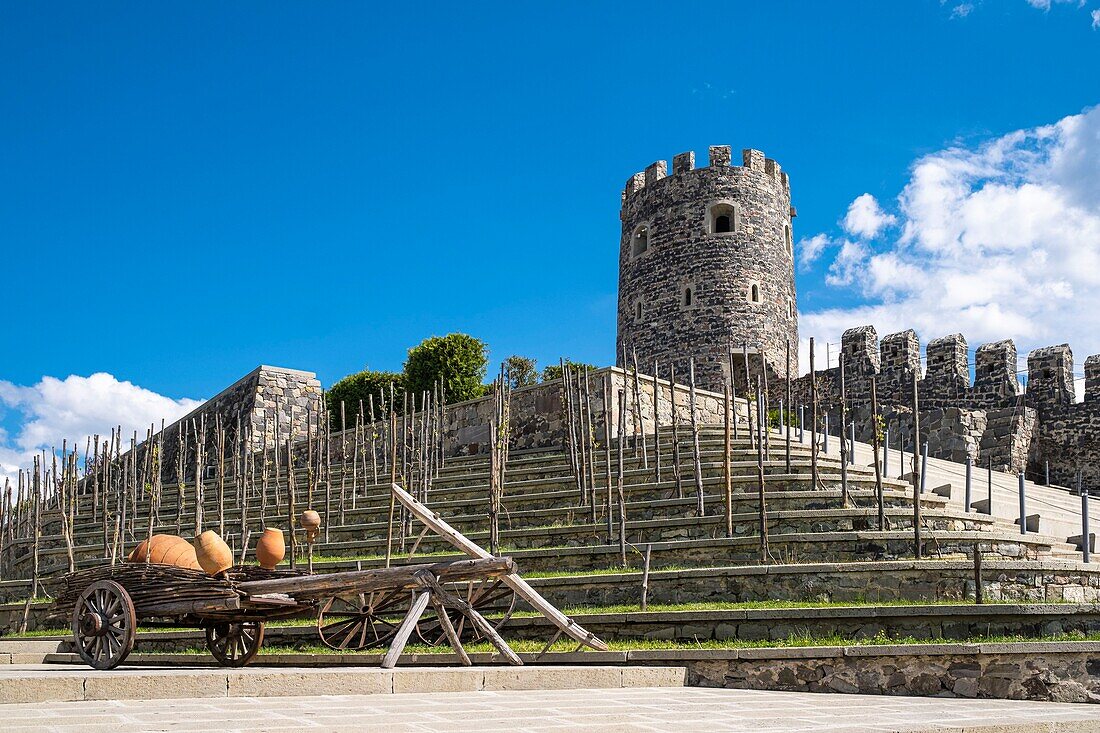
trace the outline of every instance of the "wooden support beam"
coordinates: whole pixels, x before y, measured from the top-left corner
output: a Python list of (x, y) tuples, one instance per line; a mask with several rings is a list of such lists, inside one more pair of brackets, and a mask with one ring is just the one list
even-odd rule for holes
[[(501, 576), (502, 581), (533, 607), (571, 638), (598, 651), (608, 651), (608, 645), (592, 633), (587, 631), (547, 601), (524, 581), (515, 571)], [(475, 558), (489, 559), (493, 556), (453, 528), (423, 504), (417, 501), (397, 484), (393, 484), (391, 489), (399, 502), (414, 516), (429, 526), (444, 539), (457, 548)]]

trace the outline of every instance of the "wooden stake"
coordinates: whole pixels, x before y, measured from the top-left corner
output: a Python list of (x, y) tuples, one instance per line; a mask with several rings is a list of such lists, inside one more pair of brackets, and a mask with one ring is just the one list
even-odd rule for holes
[(732, 501), (732, 471), (731, 460), (732, 456), (731, 413), (732, 404), (729, 385), (724, 385), (724, 454), (723, 458), (724, 476), (726, 532), (728, 538), (733, 538)]
[(659, 441), (659, 390), (658, 361), (654, 360), (652, 380), (653, 422), (654, 426), (653, 431), (654, 447), (655, 472), (654, 479), (656, 484), (661, 483), (661, 449)]
[[(759, 555), (761, 564), (767, 564), (769, 556), (766, 498), (764, 475), (764, 454), (763, 441), (759, 441), (757, 447), (758, 500), (759, 514), (758, 524), (759, 532)], [(758, 383), (757, 392), (757, 417), (760, 418), (763, 409), (761, 388)]]
[(624, 454), (626, 407), (626, 394), (625, 389), (619, 389), (618, 393), (619, 407), (618, 442), (618, 464), (616, 482), (617, 487), (618, 521), (618, 535), (621, 565), (626, 568), (626, 526), (624, 488)]
[(604, 444), (605, 476), (606, 483), (605, 514), (607, 526), (608, 545), (612, 542), (613, 534), (612, 485), (611, 431), (612, 414), (611, 409), (611, 382), (609, 373), (605, 373), (603, 379), (603, 392)]
[(642, 465), (643, 469), (648, 469), (648, 461), (644, 429), (644, 425), (642, 417), (641, 396), (637, 355), (636, 350), (632, 348), (633, 380), (635, 407), (634, 411), (635, 435), (634, 439), (635, 443), (635, 457), (637, 457), (638, 451), (638, 445), (640, 442)]
[(922, 559), (921, 514), (920, 489), (920, 475), (921, 469), (919, 453), (920, 449), (920, 425), (917, 369), (914, 369), (912, 376), (913, 440), (913, 518), (914, 540), (914, 552), (916, 560)]
[(882, 463), (879, 458), (881, 441), (877, 397), (876, 376), (871, 376), (871, 413), (875, 471), (876, 487), (876, 498), (878, 514), (878, 528), (880, 532), (886, 530), (886, 521), (884, 509), (884, 495), (882, 469)]
[(595, 421), (592, 410), (591, 390), (588, 367), (584, 369), (584, 389), (586, 421), (585, 426), (585, 439), (588, 446), (588, 481), (589, 487), (587, 500), (590, 510), (590, 521), (594, 526), (596, 522), (596, 459)]
[(818, 462), (818, 452), (819, 448), (818, 437), (818, 408), (816, 384), (815, 349), (815, 339), (810, 336), (809, 343), (810, 372), (811, 412), (811, 489), (816, 490), (819, 485)]
[(848, 466), (849, 462), (848, 449), (848, 442), (844, 434), (847, 423), (845, 369), (843, 353), (839, 360), (840, 397), (840, 450), (842, 507), (847, 508), (850, 504), (848, 477)]
[(680, 445), (679, 426), (680, 420), (678, 408), (676, 402), (676, 385), (675, 364), (670, 362), (670, 399), (672, 410), (672, 432), (673, 442), (672, 449), (673, 471), (675, 484), (676, 498), (683, 499), (683, 489), (680, 452)]
[(397, 418), (396, 413), (391, 408), (390, 415), (390, 482), (391, 486), (389, 511), (387, 529), (387, 537), (385, 567), (390, 567), (392, 551), (394, 530), (394, 521), (396, 497), (392, 489), (397, 483), (397, 447), (396, 440)]
[[(345, 525), (345, 511), (347, 480), (346, 472), (348, 455), (348, 450), (346, 430), (346, 421), (345, 402), (341, 399), (340, 406), (340, 418), (341, 422), (340, 429), (341, 439), (342, 443), (341, 448), (341, 476), (339, 510), (339, 521), (341, 525)], [(391, 432), (391, 442), (392, 440), (392, 430)]]
[(786, 400), (785, 404), (786, 414), (780, 416), (784, 422), (785, 446), (785, 471), (788, 476), (792, 473), (791, 438), (791, 425), (790, 414), (792, 407), (792, 374), (791, 351), (790, 338), (786, 339)]
[(697, 506), (697, 515), (701, 517), (705, 514), (703, 481), (701, 463), (701, 457), (697, 411), (694, 363), (694, 357), (690, 357), (689, 361), (690, 377), (689, 391), (692, 436), (693, 444), (693, 457)]

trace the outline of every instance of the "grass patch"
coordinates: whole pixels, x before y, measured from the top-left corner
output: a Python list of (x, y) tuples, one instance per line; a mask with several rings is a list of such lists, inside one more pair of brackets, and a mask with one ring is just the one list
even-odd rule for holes
[[(607, 643), (612, 651), (658, 650), (724, 650), (770, 648), (795, 648), (849, 646), (922, 645), (947, 643), (960, 644), (1035, 642), (1100, 641), (1100, 633), (1070, 633), (1032, 637), (1019, 635), (979, 636), (962, 639), (919, 639), (911, 636), (893, 637), (881, 633), (873, 637), (859, 638), (794, 634), (779, 640), (706, 640), (694, 642), (681, 642), (661, 640), (615, 640)], [(382, 655), (385, 650), (374, 649), (362, 652), (333, 650), (320, 645), (304, 645), (295, 647), (281, 646), (265, 646), (260, 650), (260, 655), (279, 655), (302, 654), (338, 656), (352, 654)], [(537, 653), (544, 648), (545, 642), (533, 640), (517, 640), (508, 642), (514, 651), (522, 653)], [(410, 654), (451, 654), (450, 648), (445, 646), (429, 646), (422, 644), (409, 644), (404, 651)], [(496, 650), (486, 642), (463, 645), (468, 653), (491, 653)], [(572, 652), (576, 647), (576, 641), (558, 641), (550, 648), (550, 652)], [(174, 654), (207, 655), (207, 649), (195, 647)]]
[[(772, 600), (741, 602), (726, 602), (654, 603), (648, 604), (648, 612), (654, 613), (669, 612), (687, 612), (829, 608), (855, 607), (972, 606), (973, 602), (957, 600), (890, 600), (884, 601), (857, 599), (849, 601), (800, 601)], [(603, 606), (586, 605), (565, 607), (561, 609), (566, 615), (582, 617), (590, 615), (641, 613), (640, 604), (618, 604)], [(313, 628), (316, 622), (313, 618), (271, 620), (266, 623), (267, 628)], [(1, 638), (27, 638), (57, 636), (68, 636), (71, 632), (68, 628), (37, 629), (21, 634), (10, 634)], [(198, 627), (150, 627), (140, 626), (138, 633), (196, 631)], [(513, 618), (532, 618), (541, 615), (534, 611), (520, 610), (513, 613)], [(1019, 601), (1003, 600), (990, 600), (986, 605), (1016, 605)], [(497, 611), (484, 614), (489, 618), (499, 617), (503, 612)], [(1071, 604), (1066, 601), (1051, 601), (1039, 605)]]

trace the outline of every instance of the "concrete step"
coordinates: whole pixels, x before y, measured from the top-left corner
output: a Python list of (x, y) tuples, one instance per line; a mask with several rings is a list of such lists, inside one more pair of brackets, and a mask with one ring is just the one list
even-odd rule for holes
[[(75, 655), (63, 654), (51, 655), (49, 665), (10, 665), (0, 668), (0, 703), (55, 703), (63, 701), (249, 697), (285, 697), (338, 695), (363, 695), (471, 691), (609, 689), (641, 687), (679, 687), (685, 684), (686, 670), (678, 666), (625, 666), (626, 653), (610, 653), (613, 663), (578, 666), (547, 666), (527, 665), (520, 667), (483, 666), (447, 668), (412, 666), (387, 671), (376, 667), (260, 666), (228, 670), (221, 668), (153, 668), (126, 666), (110, 671), (98, 671), (72, 662)], [(193, 667), (205, 660), (185, 655), (163, 655), (153, 658), (131, 655), (132, 662)], [(413, 665), (417, 660), (411, 655), (401, 660)], [(478, 664), (488, 664), (488, 655), (483, 655)]]
[(35, 664), (42, 663), (48, 654), (59, 652), (59, 640), (45, 640), (30, 638), (23, 639), (0, 639), (0, 665), (11, 664)]
[[(606, 641), (643, 639), (684, 642), (740, 640), (745, 641), (786, 640), (791, 634), (859, 639), (883, 633), (891, 638), (944, 639), (962, 640), (976, 637), (1018, 635), (1036, 637), (1068, 633), (1095, 633), (1100, 630), (1100, 605), (1063, 603), (1023, 604), (997, 603), (988, 604), (954, 603), (918, 605), (878, 605), (858, 604), (839, 606), (638, 611), (590, 611), (569, 614), (577, 623)], [(138, 633), (136, 650), (144, 655), (182, 652), (204, 647), (203, 631), (182, 631), (147, 631)], [(264, 632), (267, 647), (300, 648), (320, 645), (315, 625), (302, 621), (300, 626), (268, 626)], [(502, 629), (505, 639), (543, 641), (553, 636), (554, 629), (548, 620), (540, 616), (513, 616)], [(54, 643), (57, 652), (71, 652), (70, 640), (59, 637)]]

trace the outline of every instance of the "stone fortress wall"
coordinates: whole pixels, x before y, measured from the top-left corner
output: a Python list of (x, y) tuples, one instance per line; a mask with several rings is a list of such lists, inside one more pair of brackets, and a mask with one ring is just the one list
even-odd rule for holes
[[(690, 440), (691, 406), (689, 385), (678, 381), (674, 388), (668, 379), (657, 379), (655, 400), (655, 379), (645, 374), (637, 374), (638, 390), (635, 398), (635, 373), (615, 366), (589, 371), (587, 389), (582, 385), (579, 392), (585, 403), (584, 414), (590, 409), (594, 441), (602, 446), (608, 421), (612, 441), (617, 436), (620, 396), (625, 400), (624, 434), (631, 437), (640, 429), (643, 434), (652, 436), (656, 420), (663, 427), (671, 426), (674, 409), (682, 427), (681, 440)], [(568, 424), (562, 380), (558, 379), (512, 390), (509, 441), (511, 452), (564, 446)], [(489, 453), (491, 435), (489, 422), (496, 412), (493, 397), (485, 397), (446, 405), (443, 417), (443, 450), (448, 457)], [(721, 425), (725, 418), (724, 397), (720, 394), (696, 389), (695, 415), (698, 425)], [(386, 420), (378, 420), (365, 428), (367, 446), (373, 434), (376, 457), (380, 462), (388, 445), (388, 425)], [(350, 453), (355, 439), (354, 427), (342, 432), (333, 432), (331, 451), (334, 459), (342, 459), (345, 444)], [(732, 408), (737, 420), (744, 424), (748, 419), (748, 406), (744, 400), (737, 400)], [(423, 415), (418, 412), (410, 415), (410, 421), (418, 422)], [(406, 425), (399, 416), (399, 431)], [(304, 454), (305, 447), (299, 447), (299, 453)]]
[[(217, 447), (217, 427), (219, 423), (224, 431), (224, 445), (228, 456), (241, 449), (258, 453), (265, 445), (270, 449), (290, 438), (297, 440), (306, 434), (307, 424), (315, 427), (323, 414), (322, 391), (320, 383), (313, 372), (261, 365), (236, 381), (183, 417), (165, 427), (160, 438), (162, 475), (166, 481), (174, 481), (176, 476), (181, 430), (185, 437), (184, 476), (187, 481), (194, 481), (196, 456), (195, 445), (195, 432), (205, 430), (204, 450), (207, 474), (216, 463)], [(138, 461), (145, 461), (146, 435), (138, 434)], [(238, 440), (238, 431), (243, 434), (244, 446)], [(157, 444), (159, 438), (154, 434), (153, 442)]]
[[(630, 178), (622, 194), (617, 358), (619, 366), (630, 367), (636, 350), (639, 370), (649, 373), (657, 360), (665, 377), (671, 365), (680, 381), (687, 381), (690, 356), (696, 359), (696, 385), (719, 393), (728, 379), (727, 345), (746, 343), (752, 345), (754, 369), (759, 369), (761, 348), (773, 379), (786, 378), (786, 348), (790, 341), (792, 364), (797, 364), (798, 341), (790, 186), (788, 177), (776, 162), (757, 150), (744, 149), (741, 166), (732, 165), (729, 145), (709, 148), (709, 167), (695, 168), (694, 152), (676, 154), (670, 175), (665, 161), (658, 161)], [(745, 380), (740, 360), (734, 363), (734, 381), (743, 391)]]
[[(923, 440), (928, 440), (930, 456), (963, 462), (968, 456), (982, 466), (991, 460), (995, 469), (1017, 472), (1027, 470), (1034, 478), (1045, 478), (1045, 465), (1049, 462), (1051, 483), (1073, 487), (1077, 469), (1081, 468), (1085, 487), (1100, 485), (1100, 355), (1085, 360), (1086, 385), (1084, 402), (1075, 402), (1072, 351), (1067, 344), (1033, 350), (1027, 356), (1027, 389), (1023, 389), (1017, 376), (1018, 353), (1011, 339), (982, 345), (976, 350), (973, 383), (970, 376), (967, 341), (960, 333), (929, 341), (926, 350), (926, 366), (922, 371), (919, 340), (913, 330), (887, 335), (880, 342), (873, 326), (863, 326), (844, 331), (840, 356), (844, 369), (850, 420), (855, 419), (857, 440), (871, 442), (870, 406), (872, 378), (894, 447), (900, 441), (911, 450), (911, 409), (915, 374)], [(818, 371), (818, 408), (829, 415), (832, 433), (839, 434), (840, 406), (840, 366)], [(793, 382), (794, 404), (810, 404), (809, 375), (804, 375)]]

